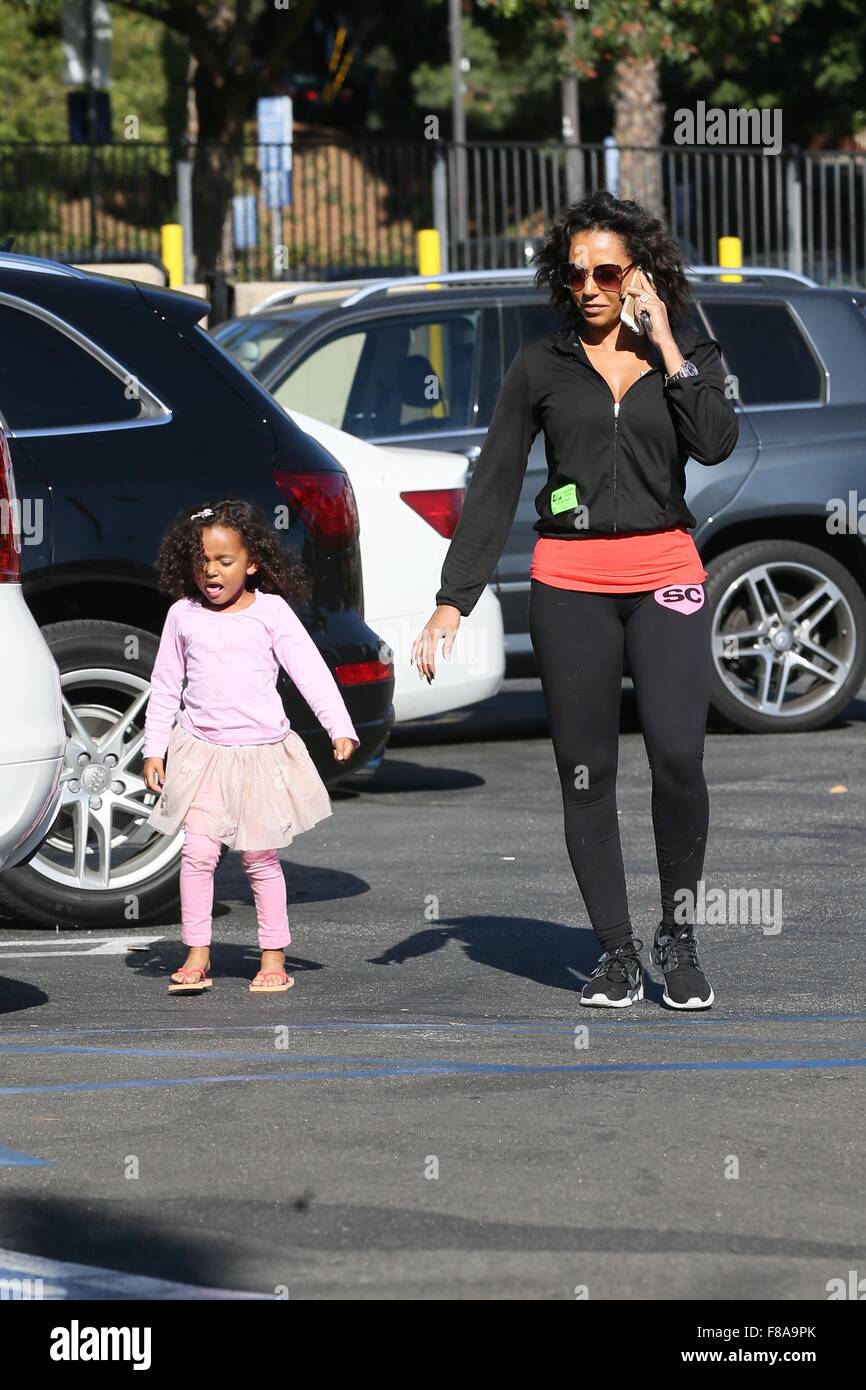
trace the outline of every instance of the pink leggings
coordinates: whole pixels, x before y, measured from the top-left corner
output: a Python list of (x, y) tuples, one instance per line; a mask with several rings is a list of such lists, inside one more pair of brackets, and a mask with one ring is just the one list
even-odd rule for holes
[[(180, 884), (183, 942), (189, 946), (210, 945), (211, 934), (215, 871), (221, 850), (221, 842), (218, 837), (186, 829), (181, 861)], [(259, 945), (262, 950), (279, 950), (291, 942), (288, 923), (285, 881), (277, 849), (258, 851), (243, 851), (241, 857), (252, 891), (257, 912)]]

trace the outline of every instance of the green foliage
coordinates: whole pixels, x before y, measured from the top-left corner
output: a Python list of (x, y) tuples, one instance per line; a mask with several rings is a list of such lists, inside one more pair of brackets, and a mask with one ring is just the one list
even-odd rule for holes
[[(62, 0), (17, 0), (0, 5), (0, 51), (2, 55), (3, 101), (0, 105), (0, 141), (63, 141), (68, 139), (67, 88), (63, 83)], [(186, 54), (182, 39), (153, 20), (112, 4), (112, 134), (115, 141), (124, 138), (124, 117), (138, 116), (140, 141), (162, 141), (182, 129)]]
[[(703, 54), (710, 63), (746, 44), (759, 44), (791, 23), (811, 0), (738, 0), (737, 4), (720, 6), (716, 0), (591, 0), (586, 9), (575, 9), (573, 0), (475, 0), (479, 8), (524, 25), (551, 24), (559, 34), (561, 55), (583, 77), (594, 77), (604, 61), (652, 57), (663, 63), (690, 63)], [(566, 41), (565, 14), (573, 14), (575, 23), (575, 44), (570, 48)]]
[[(498, 48), (492, 35), (463, 15), (462, 26), (463, 53), (470, 66), (463, 76), (466, 117), (474, 132), (493, 133), (513, 124), (538, 86), (549, 81), (549, 51), (537, 43), (530, 49), (524, 48), (519, 56), (506, 56)], [(418, 112), (450, 112), (452, 97), (452, 70), (449, 62), (436, 66), (423, 61), (411, 74), (411, 83)]]
[(0, 52), (2, 56), (3, 100), (0, 104), (0, 141), (49, 139), (60, 140), (67, 137), (66, 90), (62, 82), (62, 58), (60, 36), (61, 0), (55, 0), (52, 4), (39, 6), (39, 13), (32, 7), (10, 4), (0, 6)]
[[(787, 138), (803, 141), (817, 135), (830, 142), (862, 126), (866, 95), (866, 7), (863, 0), (739, 0), (722, 6), (715, 0), (590, 0), (587, 10), (575, 9), (573, 0), (475, 0), (475, 6), (501, 29), (518, 28), (528, 49), (538, 34), (555, 35), (557, 75), (573, 70), (581, 80), (581, 105), (594, 85), (603, 85), (612, 96), (611, 67), (619, 59), (652, 56), (661, 64), (664, 94), (690, 100), (698, 96), (712, 105), (782, 107)], [(565, 15), (574, 15), (575, 43), (567, 43)]]

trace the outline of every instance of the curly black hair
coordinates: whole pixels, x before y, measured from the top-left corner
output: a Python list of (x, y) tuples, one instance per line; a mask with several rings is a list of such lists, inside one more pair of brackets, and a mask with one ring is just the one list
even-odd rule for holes
[[(224, 498), (220, 500), (192, 504), (177, 515), (162, 539), (156, 563), (160, 590), (175, 599), (202, 596), (195, 577), (206, 561), (201, 536), (204, 528), (218, 525), (238, 532), (252, 562), (258, 566), (257, 571), (246, 578), (246, 587), (280, 595), (288, 600), (307, 601), (312, 590), (312, 577), (308, 565), (285, 552), (273, 526), (256, 506), (242, 499)], [(209, 508), (213, 515), (193, 518), (194, 514)]]
[(677, 243), (663, 222), (632, 201), (618, 199), (606, 191), (595, 191), (563, 209), (544, 235), (542, 244), (531, 259), (538, 266), (533, 280), (537, 286), (548, 285), (550, 306), (563, 312), (564, 317), (572, 327), (583, 320), (571, 292), (559, 279), (558, 265), (569, 260), (569, 248), (573, 236), (578, 232), (602, 230), (620, 234), (628, 248), (629, 258), (642, 270), (651, 273), (659, 296), (667, 308), (672, 330), (685, 326), (690, 317), (693, 303), (684, 269), (685, 263)]

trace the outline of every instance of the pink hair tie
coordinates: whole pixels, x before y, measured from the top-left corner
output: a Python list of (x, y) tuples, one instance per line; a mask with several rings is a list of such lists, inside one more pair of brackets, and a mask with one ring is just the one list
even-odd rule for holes
[(215, 515), (213, 509), (209, 508), (202, 509), (203, 510), (193, 514), (189, 518), (190, 520), (197, 519), (202, 517)]

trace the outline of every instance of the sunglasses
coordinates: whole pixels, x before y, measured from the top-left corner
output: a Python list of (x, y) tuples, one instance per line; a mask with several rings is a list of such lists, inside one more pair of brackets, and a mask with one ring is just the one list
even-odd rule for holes
[(561, 282), (566, 288), (582, 290), (589, 276), (593, 278), (598, 289), (604, 292), (620, 291), (624, 274), (635, 265), (631, 263), (623, 268), (616, 264), (602, 264), (591, 271), (587, 268), (569, 262), (559, 263), (558, 274)]

